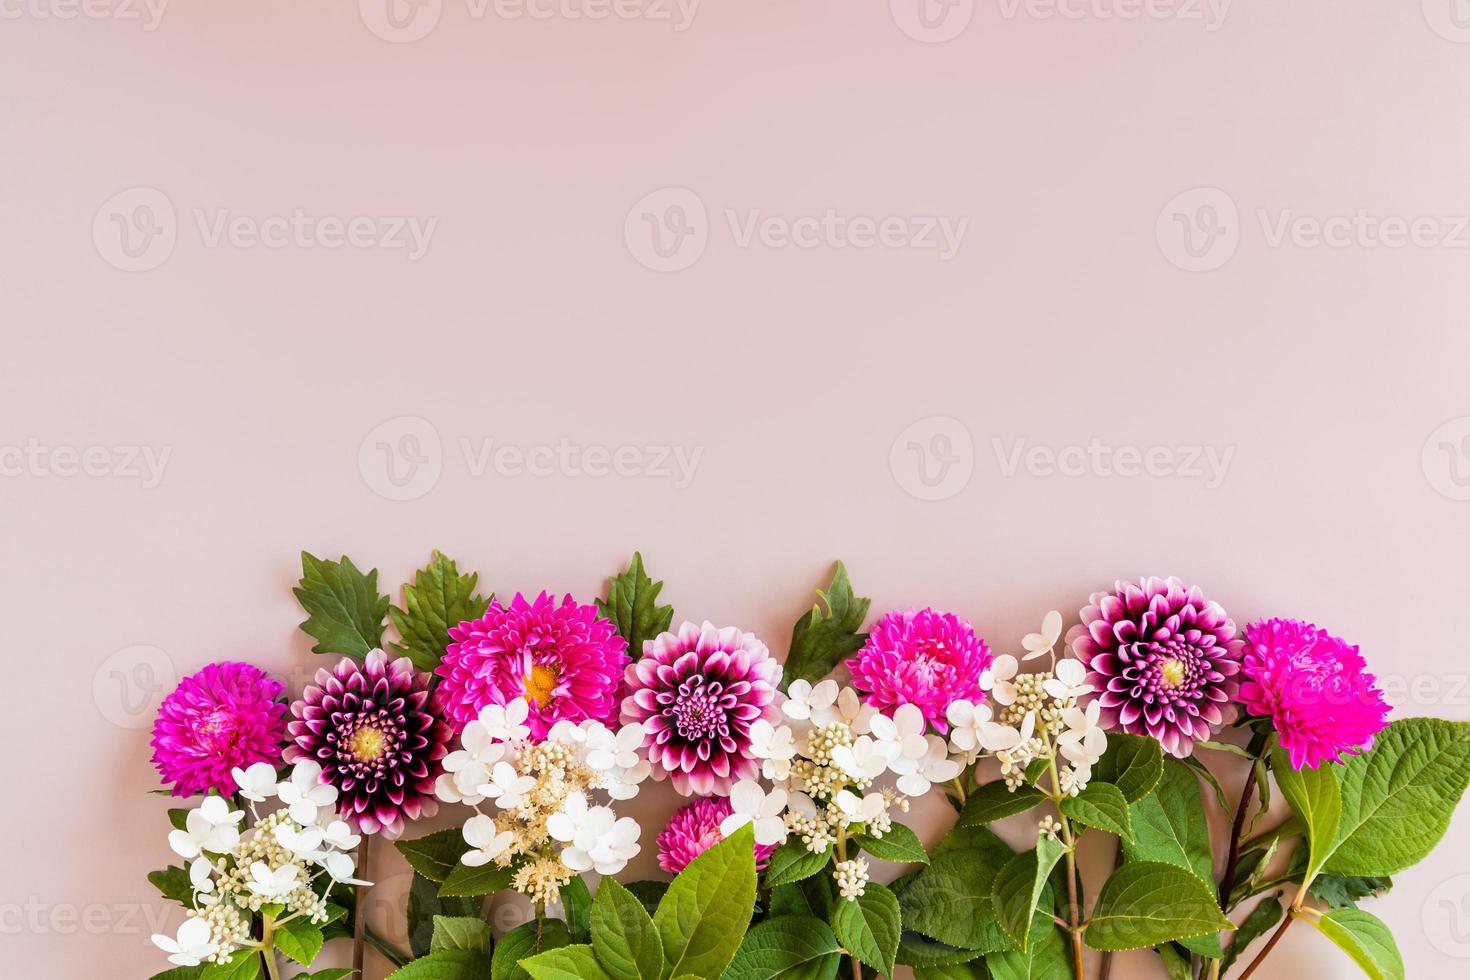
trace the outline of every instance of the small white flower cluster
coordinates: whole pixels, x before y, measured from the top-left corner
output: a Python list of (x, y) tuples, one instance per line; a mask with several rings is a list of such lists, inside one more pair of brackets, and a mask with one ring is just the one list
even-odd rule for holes
[[(156, 935), (151, 938), (173, 964), (188, 967), (228, 961), (237, 949), (260, 946), (252, 934), (253, 917), (266, 905), (282, 906), (277, 922), (303, 917), (320, 924), (329, 920), (327, 896), (332, 885), (318, 892), (317, 885), (323, 873), (335, 884), (366, 885), (354, 877), (356, 862), (350, 853), (361, 841), (336, 812), (337, 789), (321, 781), (321, 767), (313, 761), (297, 763), (288, 780), (278, 782), (276, 768), (264, 762), (232, 771), (242, 798), (248, 800), (253, 824), (244, 829), (245, 810), (232, 810), (224, 797), (212, 796), (186, 815), (184, 829), (171, 831), (168, 842), (175, 853), (192, 862), (189, 867), (193, 909), (175, 937)], [(274, 796), (287, 806), (262, 818), (255, 806)]]
[[(442, 801), (469, 805), (478, 812), (463, 825), (464, 840), (472, 848), (460, 858), (466, 866), (516, 867), (512, 886), (538, 904), (556, 904), (561, 888), (576, 874), (591, 870), (605, 876), (617, 874), (639, 850), (640, 826), (630, 817), (619, 818), (611, 807), (591, 803), (591, 793), (601, 791), (611, 800), (632, 799), (651, 768), (640, 752), (646, 733), (638, 723), (613, 731), (598, 722), (557, 722), (540, 742), (531, 741), (528, 701), (519, 698), (505, 706), (489, 705), (462, 732), (460, 749), (447, 755), (435, 792)], [(498, 812), (493, 816), (480, 810), (487, 801), (493, 801)]]
[(946, 714), (951, 727), (949, 746), (966, 767), (986, 753), (1000, 761), (1002, 777), (1012, 792), (1025, 782), (1026, 769), (1038, 758), (1057, 765), (1058, 792), (1076, 796), (1091, 779), (1091, 768), (1106, 751), (1106, 735), (1100, 724), (1100, 706), (1095, 700), (1083, 710), (1077, 700), (1095, 690), (1086, 680), (1088, 670), (1076, 659), (1056, 659), (1054, 651), (1063, 620), (1055, 610), (1046, 616), (1041, 632), (1029, 634), (1023, 639), (1024, 662), (1051, 655), (1053, 662), (1051, 671), (1019, 675), (1020, 660), (1010, 655), (998, 656), (980, 680), (998, 709), (964, 700), (951, 703)]

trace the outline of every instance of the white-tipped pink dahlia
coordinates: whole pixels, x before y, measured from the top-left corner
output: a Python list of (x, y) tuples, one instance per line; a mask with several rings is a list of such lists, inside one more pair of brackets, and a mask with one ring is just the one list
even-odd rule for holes
[(642, 722), (648, 734), (645, 743), (655, 779), (669, 778), (682, 795), (728, 795), (732, 784), (739, 779), (759, 777), (761, 762), (752, 754), (749, 729), (756, 720), (779, 721), (776, 697), (782, 669), (756, 635), (732, 627), (718, 628), (707, 622), (702, 627), (686, 622), (675, 632), (667, 632), (646, 643), (643, 658), (626, 669), (627, 694), (621, 706), (622, 723)]

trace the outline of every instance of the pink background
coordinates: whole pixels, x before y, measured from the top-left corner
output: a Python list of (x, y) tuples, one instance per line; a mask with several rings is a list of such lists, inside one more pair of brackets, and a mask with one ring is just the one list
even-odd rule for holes
[[(702, 2), (686, 31), (657, 19), (473, 17), (463, 0), (445, 0), (435, 30), (408, 44), (373, 34), (375, 2), (172, 3), (154, 30), (118, 17), (59, 19), (69, 0), (6, 1), (0, 33), (0, 330), (0, 525), (9, 635), (0, 957), (6, 975), (68, 979), (148, 976), (164, 967), (147, 939), (163, 909), (143, 875), (170, 860), (147, 742), (148, 701), (177, 677), (217, 658), (250, 658), (301, 683), (315, 666), (292, 594), (300, 548), (375, 565), (394, 590), (440, 546), (500, 593), (551, 588), (589, 597), (639, 547), (680, 615), (755, 629), (783, 656), (791, 624), (840, 556), (876, 610), (925, 602), (965, 613), (1003, 651), (1055, 606), (1073, 617), (1088, 593), (1117, 577), (1173, 573), (1198, 582), (1243, 621), (1268, 613), (1307, 616), (1360, 643), (1406, 713), (1470, 719), (1463, 612), (1470, 579), (1470, 414), (1464, 214), (1470, 211), (1470, 34), (1449, 20), (1453, 2), (1235, 3), (1219, 25), (1178, 17), (1062, 17), (991, 0), (950, 10), (951, 41), (923, 43), (911, 2)], [(1371, 908), (1395, 929), (1413, 978), (1461, 976), (1470, 948), (1470, 807), (1437, 853)], [(845, 219), (968, 219), (957, 255), (920, 248), (742, 245), (725, 212), (790, 220), (831, 210)], [(195, 217), (291, 215), (437, 220), (428, 250), (210, 243)], [(627, 457), (639, 475), (473, 473), (460, 442), (528, 447), (677, 447), (702, 455), (687, 487), (659, 474), (655, 449)], [(677, 221), (668, 187), (691, 190), (707, 213), (683, 212), (706, 249), (679, 271), (654, 271), (642, 213)], [(1017, 439), (1076, 461), (1092, 438), (1111, 452), (1163, 447), (1152, 474), (1008, 464)], [(112, 217), (164, 198), (176, 241), (131, 272)], [(1295, 929), (1262, 976), (1352, 977), (1356, 970), (1320, 937)], [(1273, 229), (1362, 211), (1382, 228), (1333, 247)], [(426, 459), (400, 501), (377, 443)], [(1195, 261), (1171, 235), (1179, 208), (1218, 244)], [(676, 802), (661, 788), (639, 799), (650, 869), (653, 831)], [(138, 448), (170, 454), (156, 487), (131, 474)], [(930, 799), (913, 821), (930, 842), (947, 826), (943, 803)], [(1202, 448), (1231, 453), (1222, 481), (1191, 474)], [(1393, 223), (1428, 217), (1424, 242), (1388, 248)], [(1120, 975), (1163, 976), (1139, 953)], [(67, 473), (90, 447), (93, 475)]]

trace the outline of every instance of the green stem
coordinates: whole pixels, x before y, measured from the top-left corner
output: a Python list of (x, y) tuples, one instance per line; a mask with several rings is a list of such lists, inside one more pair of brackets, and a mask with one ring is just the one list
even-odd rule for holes
[[(354, 919), (353, 954), (353, 968), (359, 980), (364, 976), (363, 970), (365, 958), (366, 927), (366, 897), (368, 886), (357, 886)], [(368, 873), (371, 835), (363, 834), (358, 853), (358, 860), (355, 876), (366, 882)]]
[(1083, 947), (1083, 930), (1079, 897), (1079, 881), (1076, 858), (1077, 840), (1072, 831), (1069, 819), (1061, 813), (1059, 805), (1062, 798), (1059, 775), (1053, 753), (1047, 770), (1053, 784), (1049, 797), (1058, 810), (1065, 851), (1067, 885), (1068, 889), (1068, 930), (1072, 940), (1074, 977), (1078, 980), (1085, 980), (1085, 969)]
[(268, 916), (264, 920), (262, 943), (260, 953), (264, 960), (267, 975), (270, 980), (280, 980), (280, 971), (275, 953), (273, 940), (276, 924), (274, 919)]

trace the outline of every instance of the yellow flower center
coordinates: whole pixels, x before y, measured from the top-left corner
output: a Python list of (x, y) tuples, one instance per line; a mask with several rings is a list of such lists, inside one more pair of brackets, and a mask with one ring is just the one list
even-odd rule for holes
[(1185, 678), (1185, 666), (1181, 660), (1172, 658), (1159, 664), (1159, 673), (1165, 685), (1170, 688), (1177, 688), (1182, 684)]
[(546, 707), (550, 702), (559, 678), (559, 672), (552, 666), (539, 664), (533, 666), (525, 679), (526, 691), (526, 696), (538, 709)]
[(371, 761), (379, 758), (385, 753), (387, 746), (387, 739), (382, 731), (373, 727), (361, 727), (351, 737), (349, 741), (349, 749), (356, 759), (364, 761)]

